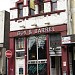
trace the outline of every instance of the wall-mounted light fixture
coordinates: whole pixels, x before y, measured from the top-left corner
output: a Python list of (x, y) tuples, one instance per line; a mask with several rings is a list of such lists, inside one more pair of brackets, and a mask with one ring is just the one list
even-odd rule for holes
[(34, 26), (37, 27), (37, 24), (33, 24), (30, 26)]
[(25, 26), (23, 25), (21, 25), (20, 28), (25, 28)]
[(44, 24), (48, 26), (50, 25), (50, 22), (48, 22), (46, 23)]

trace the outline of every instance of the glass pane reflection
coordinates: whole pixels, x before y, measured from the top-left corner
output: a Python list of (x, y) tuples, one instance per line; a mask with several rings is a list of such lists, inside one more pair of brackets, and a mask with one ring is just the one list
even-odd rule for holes
[(47, 75), (47, 64), (45, 63), (43, 64), (38, 64), (38, 69), (39, 75)]
[(46, 40), (45, 36), (41, 36), (43, 37), (39, 37), (38, 42), (38, 59), (46, 59)]
[(35, 37), (31, 37), (30, 39), (29, 37), (29, 44), (28, 42), (29, 45), (28, 50), (29, 60), (36, 60), (37, 58), (37, 51), (36, 42), (36, 38)]
[(37, 64), (29, 64), (28, 67), (28, 75), (37, 75)]

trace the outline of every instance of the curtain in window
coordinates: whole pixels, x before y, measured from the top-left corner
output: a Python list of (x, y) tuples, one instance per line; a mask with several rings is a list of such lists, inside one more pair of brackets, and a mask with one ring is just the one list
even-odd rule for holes
[(30, 0), (30, 8), (34, 10), (35, 10), (35, 5), (34, 1), (36, 0)]

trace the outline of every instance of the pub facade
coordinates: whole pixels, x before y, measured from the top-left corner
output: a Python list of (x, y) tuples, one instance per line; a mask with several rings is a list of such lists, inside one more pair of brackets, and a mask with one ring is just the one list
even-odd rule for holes
[[(68, 67), (69, 67), (67, 54), (66, 47), (64, 48), (61, 43), (61, 37), (67, 35), (67, 11), (66, 2), (67, 0), (33, 0), (13, 0), (11, 1), (10, 16), (10, 31), (9, 38), (10, 36), (9, 43), (10, 43), (9, 48), (10, 46), (9, 51), (10, 49), (12, 53), (12, 57), (8, 59), (8, 75), (69, 75), (69, 72)], [(65, 5), (62, 4), (64, 3)], [(62, 6), (64, 7), (61, 7)]]

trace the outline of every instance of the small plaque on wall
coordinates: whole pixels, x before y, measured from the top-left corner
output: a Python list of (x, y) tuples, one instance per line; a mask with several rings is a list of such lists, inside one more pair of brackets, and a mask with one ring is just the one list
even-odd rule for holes
[(66, 61), (64, 61), (63, 64), (63, 66), (66, 66)]

